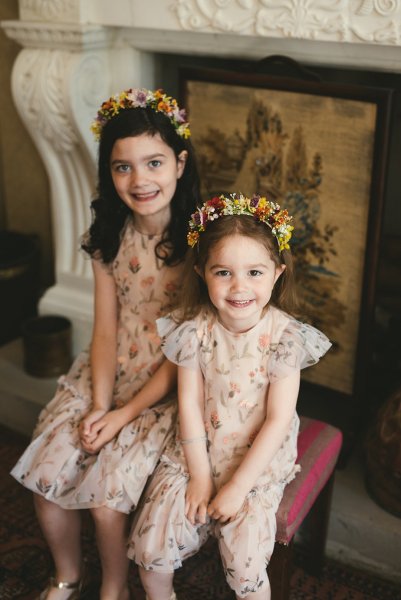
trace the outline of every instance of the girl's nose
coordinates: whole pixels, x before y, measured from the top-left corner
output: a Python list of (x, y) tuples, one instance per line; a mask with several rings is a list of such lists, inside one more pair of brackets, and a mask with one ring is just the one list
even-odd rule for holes
[(146, 181), (146, 177), (144, 172), (140, 169), (133, 169), (131, 175), (131, 179), (130, 181), (131, 187), (137, 187), (143, 185)]
[(240, 291), (244, 289), (245, 285), (243, 278), (239, 277), (233, 277), (231, 281), (231, 290), (234, 291)]

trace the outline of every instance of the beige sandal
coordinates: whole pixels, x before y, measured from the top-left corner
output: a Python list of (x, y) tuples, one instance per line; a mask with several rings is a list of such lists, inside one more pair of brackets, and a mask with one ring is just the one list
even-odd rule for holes
[(38, 600), (46, 600), (49, 592), (51, 588), (66, 589), (72, 590), (71, 594), (68, 596), (67, 600), (78, 600), (82, 591), (83, 583), (82, 577), (79, 581), (71, 583), (72, 582), (59, 582), (53, 577), (51, 577), (48, 585), (38, 598)]

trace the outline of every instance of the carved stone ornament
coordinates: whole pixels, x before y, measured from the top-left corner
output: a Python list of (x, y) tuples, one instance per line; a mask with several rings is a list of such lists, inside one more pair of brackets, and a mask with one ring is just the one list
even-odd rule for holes
[(23, 47), (44, 48), (52, 48), (75, 50), (85, 50), (97, 48), (103, 48), (108, 45), (111, 39), (112, 33), (103, 28), (96, 26), (84, 25), (86, 26), (62, 24), (64, 25), (45, 23), (36, 23), (20, 21), (4, 21), (2, 26), (8, 37), (16, 41)]
[(180, 25), (183, 30), (235, 33), (250, 35), (293, 38), (313, 40), (346, 41), (366, 41), (376, 43), (396, 44), (400, 42), (401, 16), (396, 14), (400, 12), (400, 0), (360, 0), (352, 3), (347, 0), (286, 0), (279, 2), (275, 0), (176, 0), (172, 8), (176, 14)]
[[(20, 53), (19, 58), (19, 69), (14, 73), (18, 80), (16, 84), (19, 93), (15, 98), (17, 106), (23, 110), (25, 118), (35, 130), (37, 135), (42, 136), (59, 151), (70, 151), (77, 142), (77, 138), (67, 118), (66, 103), (62, 92), (63, 88), (63, 78), (68, 67), (69, 55), (61, 51), (30, 50)], [(31, 77), (34, 72), (36, 77)]]
[(19, 0), (20, 9), (23, 14), (33, 19), (50, 20), (56, 17), (61, 20), (70, 20), (76, 15), (79, 5), (79, 1), (75, 0)]

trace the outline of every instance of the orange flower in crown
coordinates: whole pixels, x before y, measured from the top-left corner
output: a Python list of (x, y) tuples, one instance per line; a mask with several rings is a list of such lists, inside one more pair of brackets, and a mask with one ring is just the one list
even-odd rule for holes
[(156, 112), (160, 112), (166, 115), (170, 120), (178, 135), (186, 139), (190, 137), (190, 133), (189, 124), (186, 120), (186, 114), (185, 109), (180, 109), (175, 99), (165, 94), (161, 88), (155, 91), (137, 88), (124, 91), (111, 97), (102, 104), (91, 126), (91, 130), (98, 141), (100, 138), (101, 132), (105, 124), (114, 117), (122, 110), (133, 108), (145, 108), (149, 107)]
[(223, 216), (234, 215), (246, 215), (251, 216), (269, 226), (278, 243), (280, 252), (285, 249), (289, 249), (289, 241), (292, 236), (292, 232), (294, 228), (290, 223), (292, 219), (287, 210), (282, 208), (277, 204), (269, 200), (265, 197), (255, 195), (249, 198), (242, 195), (233, 193), (228, 196), (221, 195), (213, 198), (205, 202), (196, 212), (192, 214), (189, 223), (189, 230), (187, 236), (188, 245), (194, 247), (197, 243), (201, 233), (205, 231), (208, 223)]

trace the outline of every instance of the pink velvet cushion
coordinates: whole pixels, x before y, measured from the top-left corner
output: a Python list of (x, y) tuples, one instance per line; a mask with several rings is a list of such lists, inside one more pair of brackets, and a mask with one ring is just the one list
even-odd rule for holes
[(297, 463), (301, 466), (301, 470), (286, 488), (276, 516), (277, 525), (276, 540), (282, 543), (288, 544), (298, 529), (322, 489), (332, 473), (335, 467), (342, 444), (342, 434), (340, 430), (324, 422), (300, 416), (300, 429), (298, 437), (298, 456)]

